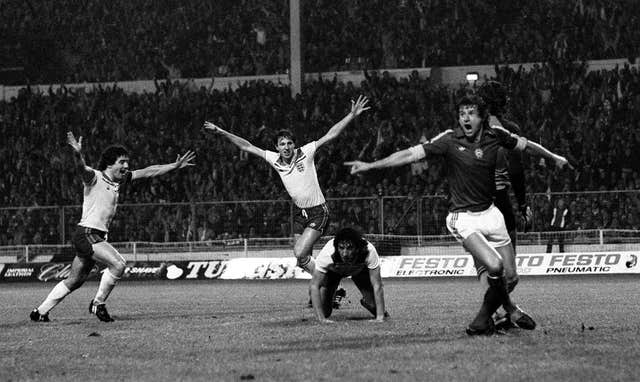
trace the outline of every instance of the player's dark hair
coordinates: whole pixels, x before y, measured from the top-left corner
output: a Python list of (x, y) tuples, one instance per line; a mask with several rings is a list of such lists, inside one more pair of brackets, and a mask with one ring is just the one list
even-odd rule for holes
[(342, 229), (337, 232), (334, 238), (334, 260), (338, 259), (342, 262), (344, 262), (340, 256), (338, 248), (339, 244), (346, 242), (351, 243), (354, 247), (355, 263), (363, 263), (368, 255), (367, 242), (359, 231), (348, 227)]
[(479, 115), (483, 120), (487, 120), (488, 114), (487, 105), (483, 99), (477, 95), (473, 94), (467, 94), (460, 98), (456, 105), (455, 111), (457, 116), (461, 106), (469, 106), (474, 105), (477, 107)]
[(275, 145), (277, 145), (281, 137), (282, 138), (288, 138), (292, 140), (295, 144), (295, 137), (293, 133), (289, 130), (285, 129), (282, 129), (277, 132), (275, 136)]
[(109, 165), (115, 164), (118, 158), (122, 156), (129, 156), (128, 150), (124, 147), (120, 145), (111, 145), (106, 148), (102, 153), (99, 161), (98, 170), (101, 171), (105, 170)]
[(505, 87), (500, 82), (491, 80), (482, 84), (478, 90), (478, 95), (485, 101), (489, 113), (498, 116), (502, 115), (505, 111), (507, 103), (507, 92)]

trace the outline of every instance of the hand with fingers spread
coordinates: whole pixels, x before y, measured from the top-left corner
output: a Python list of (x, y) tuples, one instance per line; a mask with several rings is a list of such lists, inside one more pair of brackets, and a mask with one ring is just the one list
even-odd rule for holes
[(210, 130), (215, 133), (219, 132), (219, 130), (221, 130), (218, 126), (211, 122), (207, 121), (205, 121), (204, 126), (204, 128)]
[(187, 151), (184, 155), (180, 156), (181, 155), (178, 155), (175, 163), (177, 169), (180, 169), (189, 166), (193, 166), (196, 164), (191, 161), (195, 160), (195, 153), (192, 151)]
[(94, 176), (94, 172), (93, 169), (87, 166), (83, 156), (82, 149), (82, 137), (76, 138), (72, 132), (67, 132), (67, 143), (72, 147), (74, 154), (74, 159), (76, 170), (82, 177), (84, 182), (89, 183)]
[(82, 148), (82, 137), (79, 137), (76, 141), (76, 139), (72, 132), (67, 132), (67, 142), (72, 148), (75, 152), (80, 153)]
[(351, 113), (352, 115), (357, 117), (358, 116), (363, 112), (370, 109), (371, 108), (367, 105), (369, 101), (367, 97), (360, 95), (356, 101), (351, 100)]

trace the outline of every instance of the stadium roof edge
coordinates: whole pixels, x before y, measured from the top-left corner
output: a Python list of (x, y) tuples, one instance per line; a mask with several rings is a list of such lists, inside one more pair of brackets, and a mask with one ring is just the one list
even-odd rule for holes
[[(470, 72), (477, 72), (480, 78), (488, 78), (495, 77), (495, 65), (473, 65), (469, 66), (454, 66), (435, 68), (377, 69), (368, 71), (382, 73), (386, 71), (392, 76), (398, 78), (404, 78), (410, 76), (415, 71), (422, 77), (428, 77), (432, 75), (432, 71), (437, 71), (440, 83), (449, 85), (462, 83), (466, 81), (466, 74)], [(235, 89), (245, 82), (260, 80), (288, 86), (289, 78), (287, 74), (275, 74), (273, 75), (226, 77), (187, 79), (175, 79), (187, 86), (192, 86), (194, 90), (203, 87), (207, 88), (211, 87), (216, 90)], [(89, 92), (98, 87), (102, 88), (115, 86), (122, 89), (126, 92), (136, 93), (155, 92), (156, 84), (155, 80), (141, 80), (135, 81), (84, 83), (54, 84), (46, 84), (30, 85), (33, 90), (47, 95), (49, 89), (55, 92), (63, 86), (69, 89), (83, 88)], [(335, 77), (342, 82), (351, 82), (358, 86), (365, 78), (363, 71), (347, 71), (312, 73), (305, 73), (305, 80), (314, 80), (320, 78), (331, 79)], [(609, 70), (627, 65), (636, 67), (640, 66), (638, 63), (630, 63), (628, 59), (589, 60), (587, 71), (602, 70)], [(7, 101), (17, 96), (20, 90), (25, 88), (29, 85), (13, 86), (0, 86), (0, 96), (2, 100)], [(536, 65), (543, 64), (539, 63), (517, 63), (499, 66), (521, 67), (525, 70), (530, 70)], [(166, 81), (161, 79), (158, 83), (162, 83)]]

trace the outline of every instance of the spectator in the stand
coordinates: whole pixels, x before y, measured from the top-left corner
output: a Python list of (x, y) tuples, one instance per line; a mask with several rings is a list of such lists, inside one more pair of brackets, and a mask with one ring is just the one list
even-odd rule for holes
[[(116, 0), (106, 3), (90, 1), (79, 11), (74, 3), (57, 3), (47, 0), (24, 8), (20, 2), (8, 2), (3, 8), (3, 25), (0, 30), (0, 57), (7, 67), (24, 66), (23, 82), (48, 83), (150, 79), (180, 73), (187, 78), (284, 73), (288, 67), (288, 3), (275, 0), (232, 3), (197, 0), (186, 3), (168, 4), (131, 2)], [(335, 2), (315, 0), (303, 9), (304, 31), (306, 50), (304, 67), (313, 72), (375, 68), (420, 67), (506, 63), (624, 58), (635, 59), (640, 32), (640, 6), (635, 2), (603, 2), (598, 0), (525, 2), (514, 8), (499, 2), (462, 2), (456, 1), (381, 3), (374, 7), (367, 2)], [(542, 19), (550, 27), (541, 30)], [(57, 37), (65, 35), (64, 42)]]
[[(182, 173), (172, 175), (172, 182), (151, 181), (148, 187), (135, 187), (122, 200), (127, 203), (209, 201), (248, 199), (285, 199), (283, 189), (273, 180), (274, 170), (263, 171), (253, 157), (233, 159), (233, 149), (218, 141), (194, 142), (192, 133), (209, 114), (220, 115), (219, 121), (264, 145), (274, 126), (289, 126), (302, 140), (314, 140), (324, 122), (340, 118), (338, 105), (355, 95), (356, 87), (334, 80), (321, 80), (308, 82), (303, 98), (291, 99), (288, 88), (264, 82), (247, 83), (234, 90), (195, 89), (176, 83), (159, 83), (155, 93), (129, 94), (116, 87), (98, 87), (89, 92), (62, 87), (44, 94), (26, 88), (12, 101), (0, 101), (0, 131), (4, 140), (0, 150), (0, 207), (81, 204), (81, 196), (72, 190), (81, 183), (68, 171), (70, 158), (62, 152), (64, 129), (88, 125), (96, 145), (105, 144), (116, 134), (123, 134), (125, 125), (131, 149), (150, 153), (150, 160), (159, 160), (167, 154), (165, 149), (179, 150), (178, 143), (212, 148), (224, 154), (216, 157), (205, 151), (209, 163), (197, 171), (198, 177), (189, 177)], [(528, 192), (563, 192), (569, 183), (571, 191), (599, 191), (604, 183), (612, 185), (606, 190), (622, 189), (630, 191), (640, 189), (640, 160), (629, 161), (624, 155), (627, 143), (632, 147), (631, 153), (640, 152), (640, 135), (633, 132), (634, 121), (640, 119), (640, 72), (632, 66), (588, 72), (581, 65), (548, 63), (527, 71), (516, 68), (497, 68), (497, 79), (510, 89), (511, 99), (510, 115), (521, 122), (523, 134), (541, 139), (552, 149), (560, 151), (570, 142), (568, 154), (577, 165), (571, 179), (548, 166), (525, 157)], [(441, 194), (446, 186), (441, 177), (442, 163), (431, 162), (420, 178), (410, 175), (411, 169), (381, 172), (375, 177), (349, 178), (345, 169), (331, 164), (341, 162), (350, 151), (363, 159), (380, 157), (409, 145), (406, 140), (419, 141), (424, 136), (434, 136), (445, 129), (451, 97), (457, 89), (435, 86), (419, 76), (398, 80), (389, 75), (376, 77), (370, 71), (369, 78), (361, 84), (366, 94), (375, 94), (376, 107), (370, 114), (370, 123), (344, 133), (345, 138), (328, 147), (318, 166), (318, 179), (327, 186), (326, 195), (330, 197), (375, 195), (378, 188), (384, 193), (393, 188), (403, 193), (406, 186), (417, 184), (418, 189), (405, 191), (421, 195)], [(168, 217), (145, 217), (141, 209), (130, 209), (136, 219), (123, 219), (111, 235), (112, 240), (163, 240), (164, 230), (158, 235), (158, 228), (138, 230), (130, 225), (143, 221), (157, 225)], [(0, 244), (31, 242), (35, 234), (8, 220), (0, 224), (5, 237)], [(58, 213), (51, 212), (53, 224), (66, 241), (79, 214), (79, 209), (65, 208), (65, 227), (60, 226)], [(281, 230), (280, 224), (268, 225), (264, 214), (257, 219), (256, 228), (260, 235), (277, 236)], [(443, 218), (441, 212), (433, 223), (422, 224), (425, 233), (441, 233)], [(547, 230), (548, 221), (536, 206), (533, 230)], [(594, 220), (589, 213), (581, 219), (585, 229), (598, 227)], [(609, 157), (593, 155), (601, 144), (604, 150), (618, 153)], [(619, 219), (618, 225), (614, 228), (632, 228), (631, 219)], [(185, 214), (168, 234), (169, 239), (189, 216)], [(589, 211), (595, 196), (589, 196), (585, 208)], [(88, 149), (87, 158), (96, 158), (99, 153)], [(553, 102), (544, 102), (542, 94), (547, 94)], [(371, 214), (377, 214), (377, 205), (369, 209)], [(235, 173), (247, 173), (246, 177), (230, 176)], [(223, 233), (211, 225), (216, 235)], [(615, 170), (608, 174), (605, 165)], [(355, 142), (363, 142), (362, 147), (356, 147)]]
[(570, 225), (571, 214), (564, 198), (560, 196), (550, 213), (549, 229), (551, 232), (547, 244), (546, 252), (551, 254), (554, 242), (558, 242), (559, 252), (564, 252), (565, 233), (564, 232)]

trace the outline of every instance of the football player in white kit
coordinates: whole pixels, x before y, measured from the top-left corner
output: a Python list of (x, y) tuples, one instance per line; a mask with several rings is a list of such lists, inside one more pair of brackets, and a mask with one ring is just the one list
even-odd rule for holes
[(337, 232), (334, 238), (328, 241), (316, 257), (316, 265), (310, 285), (310, 291), (316, 315), (320, 323), (334, 323), (329, 318), (332, 312), (331, 299), (343, 278), (350, 277), (363, 296), (360, 301), (361, 305), (371, 313), (377, 322), (385, 321), (389, 316), (386, 310), (381, 275), (380, 259), (376, 248), (369, 242), (355, 229), (347, 227)]
[(119, 192), (123, 185), (134, 180), (159, 176), (174, 170), (194, 165), (195, 154), (190, 150), (181, 156), (179, 155), (174, 163), (159, 165), (153, 165), (143, 169), (129, 171), (129, 154), (123, 146), (109, 146), (103, 151), (97, 170), (87, 166), (82, 154), (82, 137), (76, 140), (72, 132), (67, 132), (67, 140), (74, 152), (77, 172), (81, 176), (84, 187), (82, 217), (72, 238), (76, 253), (68, 278), (58, 283), (52, 290), (41, 305), (30, 313), (31, 320), (49, 322), (49, 312), (69, 294), (83, 284), (97, 261), (107, 266), (103, 272), (97, 293), (90, 303), (89, 311), (105, 322), (114, 321), (106, 310), (105, 302), (116, 283), (125, 271), (126, 260), (106, 241), (109, 225), (116, 211)]
[(287, 130), (281, 130), (276, 135), (276, 152), (262, 149), (255, 146), (245, 139), (226, 131), (210, 122), (205, 122), (204, 127), (228, 139), (242, 150), (255, 155), (265, 160), (277, 171), (287, 191), (297, 208), (294, 231), (296, 238), (293, 250), (299, 267), (312, 274), (316, 264), (311, 256), (313, 244), (319, 239), (327, 225), (329, 212), (322, 192), (319, 185), (314, 162), (314, 157), (318, 148), (337, 137), (349, 123), (363, 112), (371, 108), (367, 106), (368, 98), (361, 96), (355, 101), (351, 101), (351, 112), (337, 123), (322, 137), (301, 147), (297, 148), (293, 134)]

